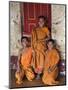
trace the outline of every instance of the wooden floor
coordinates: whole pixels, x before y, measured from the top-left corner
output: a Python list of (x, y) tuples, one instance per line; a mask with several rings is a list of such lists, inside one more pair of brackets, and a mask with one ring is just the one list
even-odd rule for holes
[[(41, 79), (39, 80), (28, 81), (25, 77), (24, 80), (23, 84), (19, 85), (15, 83), (15, 79), (14, 74), (15, 76), (15, 70), (11, 70), (10, 76), (9, 87), (12, 88), (20, 88), (29, 87), (33, 87), (40, 86), (38, 87), (46, 86), (48, 85), (44, 85)], [(64, 76), (59, 76), (58, 79), (60, 83), (58, 86), (62, 85), (66, 85), (66, 81)]]

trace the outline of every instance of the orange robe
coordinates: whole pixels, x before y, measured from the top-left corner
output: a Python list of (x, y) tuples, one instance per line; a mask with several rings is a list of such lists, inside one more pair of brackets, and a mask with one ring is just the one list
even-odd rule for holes
[[(60, 58), (59, 55), (58, 51), (55, 49), (50, 50), (52, 51), (47, 50), (46, 54), (45, 63), (45, 67), (43, 75), (42, 80), (44, 83), (45, 84), (51, 85), (56, 84), (57, 84), (57, 81), (54, 80), (57, 78), (58, 74), (58, 66), (57, 66)], [(49, 73), (49, 67), (51, 71)]]
[(46, 49), (46, 40), (45, 39), (49, 37), (50, 33), (47, 27), (41, 27), (43, 28), (37, 27), (39, 28), (34, 28), (36, 29), (32, 30), (32, 36), (31, 40), (32, 38), (31, 43), (32, 47), (34, 51), (32, 61), (32, 65), (35, 70), (38, 68), (43, 68), (44, 64), (45, 56), (45, 52), (44, 52)]
[(34, 77), (34, 72), (32, 70), (31, 65), (32, 53), (32, 49), (30, 48), (26, 48), (24, 52), (22, 52), (20, 63), (21, 65), (21, 69), (23, 70), (19, 70), (21, 71), (15, 73), (15, 76), (17, 80), (16, 82), (17, 84), (21, 84), (22, 82), (22, 80), (23, 78), (25, 74), (27, 78), (30, 82), (31, 81), (33, 80), (35, 76)]
[(27, 49), (26, 50), (23, 54), (22, 52), (21, 61), (21, 63), (22, 67), (25, 72), (25, 74), (27, 78), (27, 79), (31, 81), (34, 77), (34, 73), (31, 68), (31, 64), (32, 56), (32, 51), (31, 47)]
[(24, 70), (28, 68), (29, 67), (30, 67), (32, 56), (32, 49), (30, 48), (26, 48), (26, 50), (22, 53), (21, 58), (21, 64)]

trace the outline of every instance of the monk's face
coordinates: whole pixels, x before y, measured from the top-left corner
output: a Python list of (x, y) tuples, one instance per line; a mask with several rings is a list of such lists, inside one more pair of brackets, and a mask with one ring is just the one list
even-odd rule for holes
[(26, 41), (28, 40), (24, 39), (22, 41), (22, 46), (25, 47), (26, 47), (28, 42)]
[(43, 27), (45, 22), (44, 23), (44, 19), (42, 18), (40, 18), (38, 22), (39, 27)]
[(48, 42), (48, 44), (47, 45), (49, 50), (51, 50), (54, 46), (52, 42)]

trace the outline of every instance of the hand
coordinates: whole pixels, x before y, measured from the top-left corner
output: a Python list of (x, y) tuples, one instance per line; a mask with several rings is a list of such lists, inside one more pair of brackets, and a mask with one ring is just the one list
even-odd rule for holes
[(34, 50), (32, 50), (32, 53), (34, 53)]
[(35, 58), (35, 52), (36, 51), (32, 50), (32, 54)]
[(48, 72), (49, 73), (51, 73), (51, 69), (49, 67)]
[(36, 73), (41, 74), (43, 69), (41, 68), (36, 68), (35, 71)]

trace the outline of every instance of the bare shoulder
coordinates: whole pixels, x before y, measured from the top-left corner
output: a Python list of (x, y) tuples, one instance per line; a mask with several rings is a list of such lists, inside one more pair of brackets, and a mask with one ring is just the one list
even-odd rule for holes
[(19, 53), (20, 55), (23, 51), (22, 47), (20, 50), (19, 48)]

